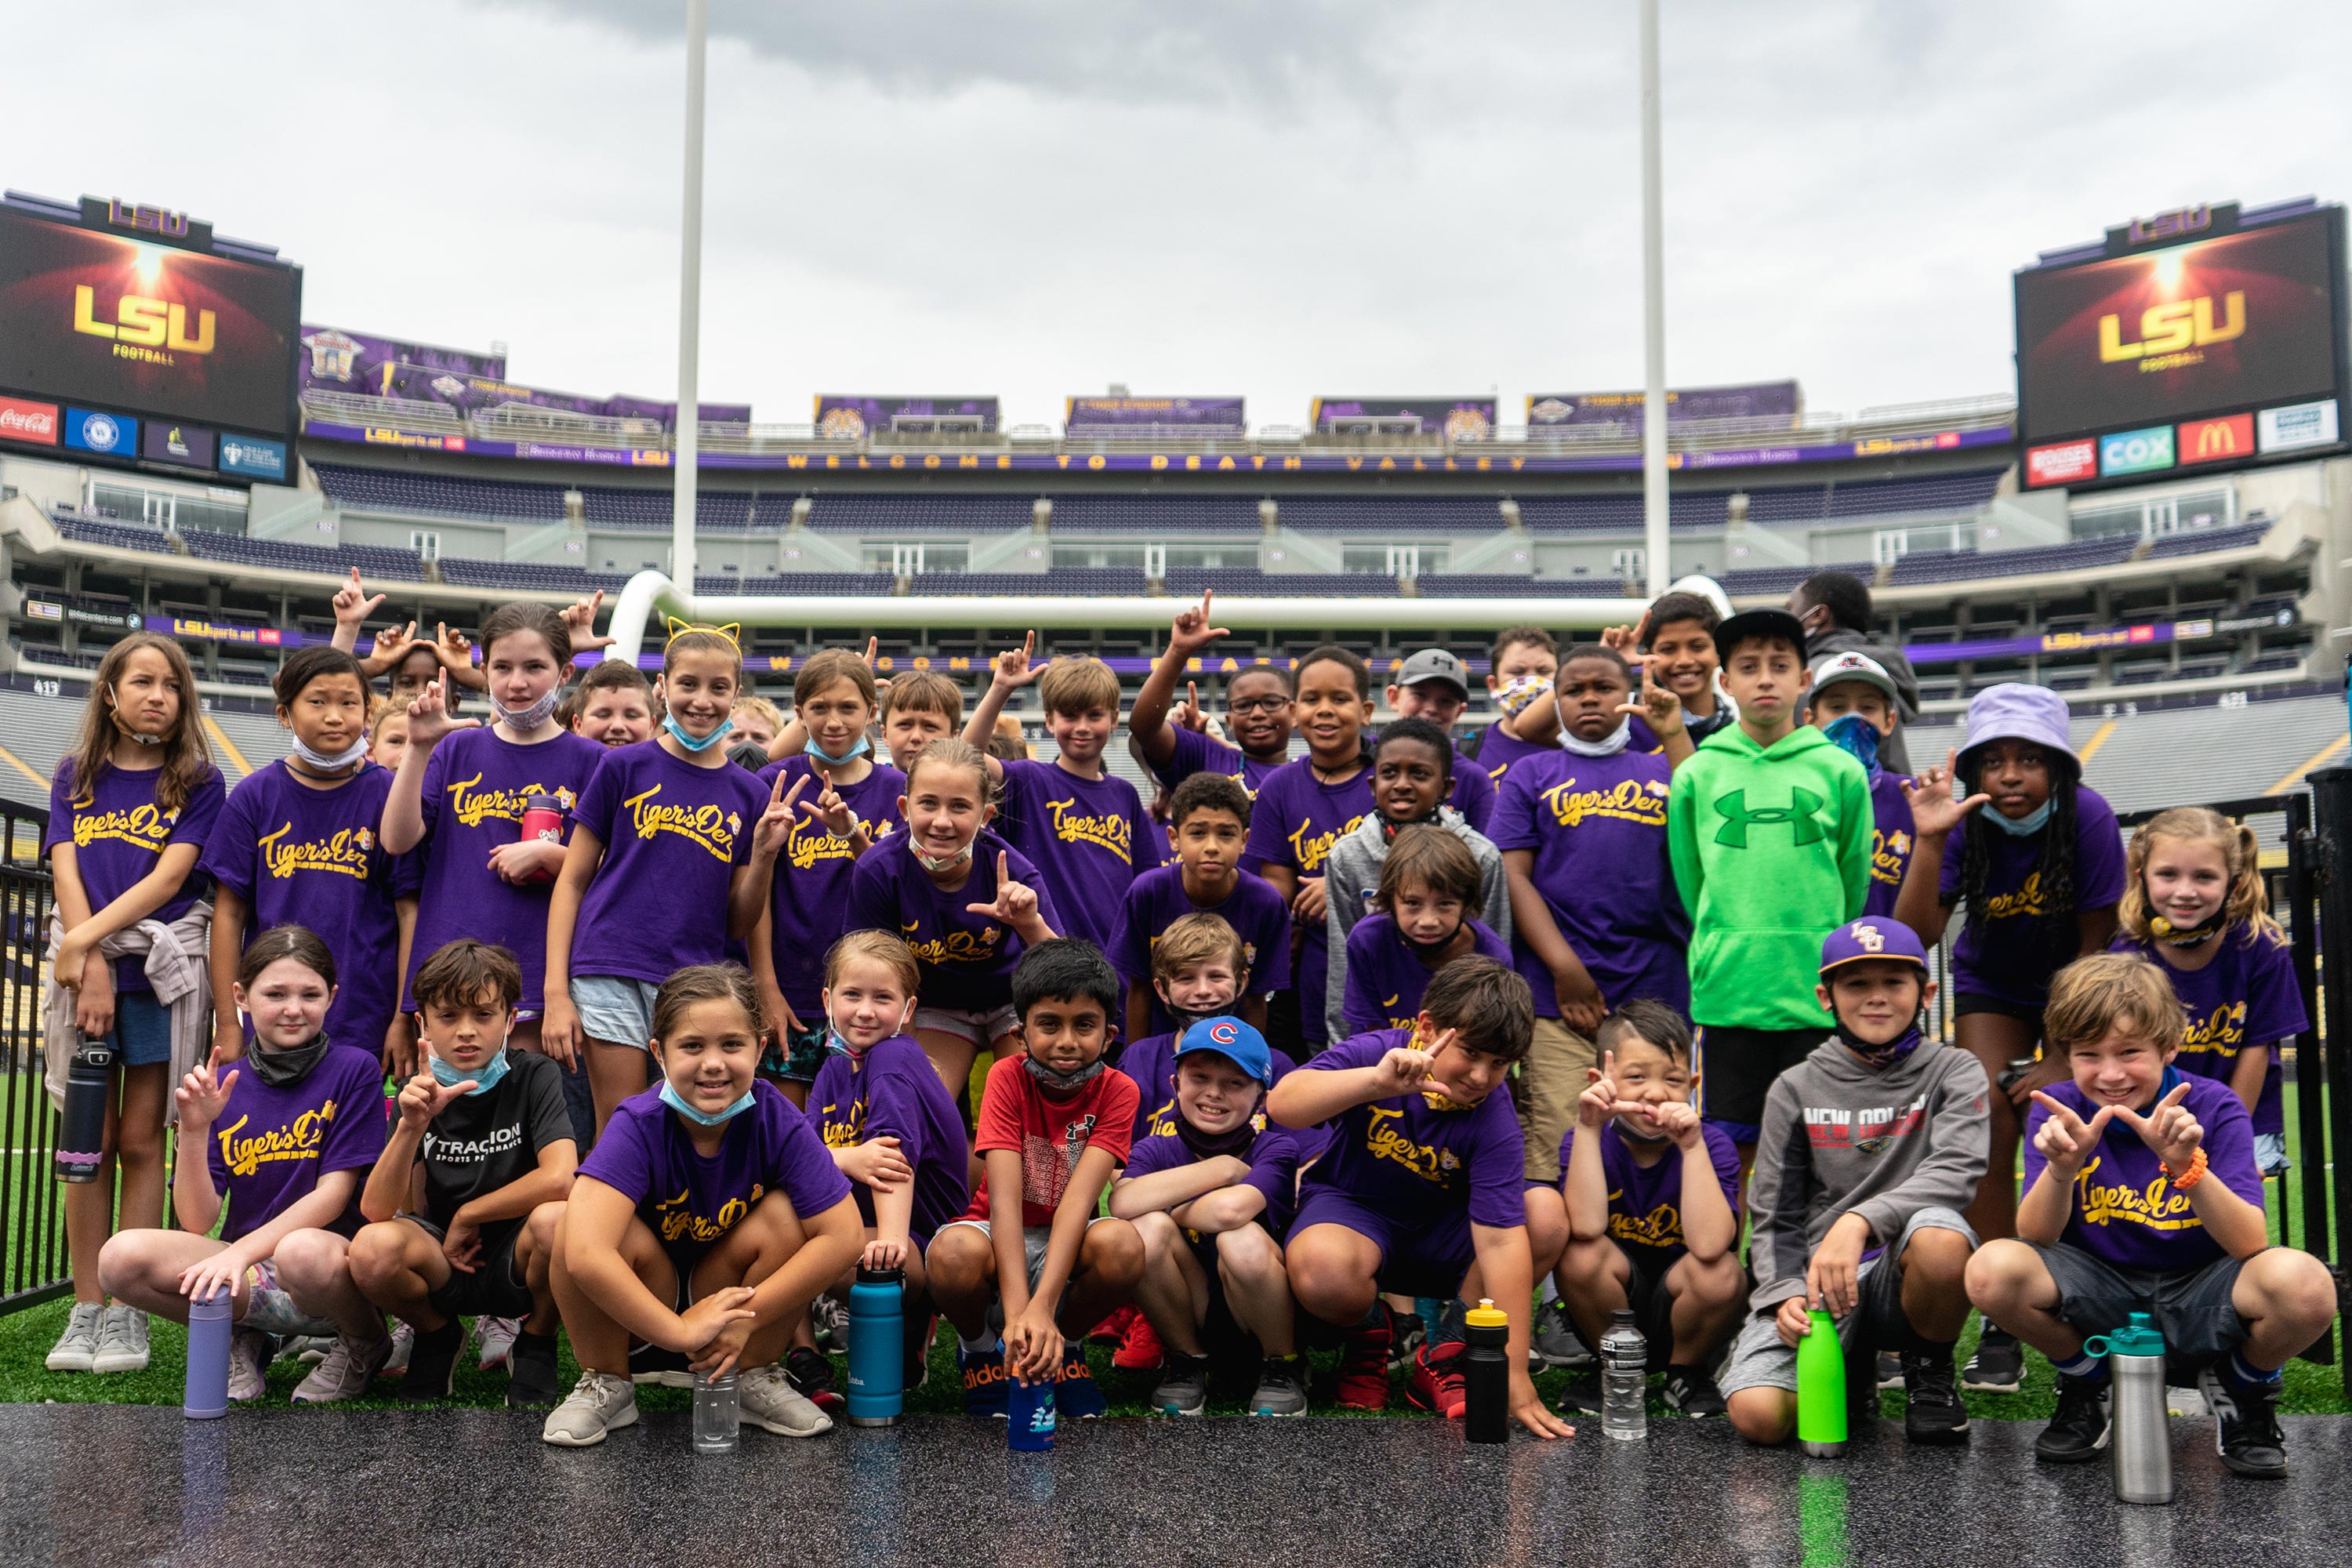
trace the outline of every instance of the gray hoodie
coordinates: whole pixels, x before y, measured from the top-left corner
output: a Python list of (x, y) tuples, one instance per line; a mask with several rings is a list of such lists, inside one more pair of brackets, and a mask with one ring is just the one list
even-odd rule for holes
[[(1332, 1041), (1346, 1037), (1341, 1019), (1346, 973), (1347, 934), (1369, 911), (1370, 897), (1376, 891), (1388, 852), (1388, 838), (1378, 813), (1367, 812), (1355, 829), (1335, 842), (1325, 861), (1328, 957), (1325, 1004)], [(1451, 806), (1440, 806), (1437, 822), (1463, 841), (1478, 865), (1481, 879), (1481, 906), (1467, 912), (1507, 943), (1512, 938), (1507, 881), (1499, 849)]]
[(1862, 1062), (1832, 1036), (1803, 1061), (1782, 1074), (1769, 1091), (1755, 1158), (1749, 1200), (1752, 1308), (1763, 1311), (1803, 1292), (1809, 1258), (1838, 1218), (1851, 1211), (1869, 1222), (1873, 1248), (1895, 1244), (1913, 1214), (1932, 1205), (1961, 1210), (1972, 1200), (1989, 1160), (1989, 1080), (1973, 1053), (1928, 1041), (1885, 1069)]

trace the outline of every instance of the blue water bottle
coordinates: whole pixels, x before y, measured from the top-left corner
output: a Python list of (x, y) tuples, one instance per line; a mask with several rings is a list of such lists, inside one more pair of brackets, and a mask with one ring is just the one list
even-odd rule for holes
[(228, 1409), (227, 1387), (233, 1325), (233, 1290), (225, 1286), (215, 1289), (208, 1298), (190, 1300), (183, 1415), (194, 1421), (222, 1418)]
[(1051, 1377), (1025, 1385), (1014, 1379), (1009, 1363), (1006, 1369), (1008, 1409), (1008, 1444), (1015, 1451), (1044, 1451), (1053, 1448), (1056, 1421), (1055, 1407), (1056, 1379)]
[(902, 1413), (904, 1372), (903, 1318), (903, 1274), (898, 1268), (876, 1269), (859, 1267), (848, 1300), (849, 1327), (847, 1413), (851, 1426), (885, 1426), (896, 1424)]

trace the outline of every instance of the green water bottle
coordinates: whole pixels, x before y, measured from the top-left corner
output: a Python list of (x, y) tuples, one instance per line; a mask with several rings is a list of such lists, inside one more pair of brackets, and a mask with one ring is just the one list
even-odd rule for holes
[(1803, 1452), (1811, 1457), (1837, 1457), (1843, 1453), (1848, 1436), (1848, 1413), (1844, 1356), (1832, 1315), (1823, 1309), (1811, 1310), (1811, 1330), (1795, 1352), (1798, 1384), (1798, 1434)]

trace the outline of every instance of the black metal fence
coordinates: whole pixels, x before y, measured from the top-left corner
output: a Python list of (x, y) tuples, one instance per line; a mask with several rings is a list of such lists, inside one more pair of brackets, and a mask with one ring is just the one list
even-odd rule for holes
[(43, 809), (0, 803), (0, 1315), (36, 1304), (69, 1289), (70, 1266), (65, 1238), (61, 1191), (52, 1171), (58, 1121), (43, 1086), (41, 1046), (44, 950), (52, 894), (50, 871), (39, 846), (48, 815)]

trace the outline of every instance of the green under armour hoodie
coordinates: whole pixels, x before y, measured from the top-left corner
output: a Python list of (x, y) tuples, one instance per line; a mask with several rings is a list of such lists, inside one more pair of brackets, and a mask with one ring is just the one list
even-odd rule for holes
[(1667, 816), (1669, 847), (1676, 885), (1695, 924), (1688, 959), (1694, 1023), (1777, 1031), (1830, 1027), (1832, 1021), (1814, 998), (1823, 939), (1832, 930), (1864, 912), (1872, 861), (1873, 812), (1864, 770), (1813, 727), (1801, 726), (1768, 749), (1735, 722), (1707, 737), (1672, 775)]

